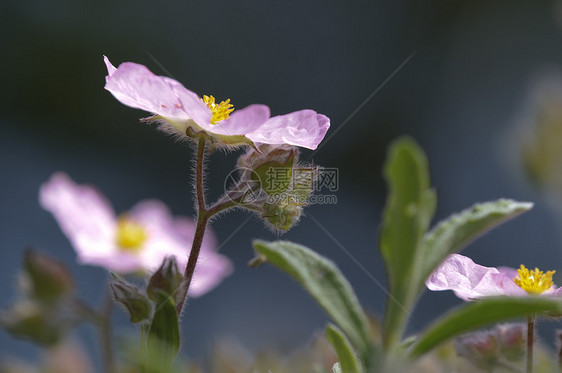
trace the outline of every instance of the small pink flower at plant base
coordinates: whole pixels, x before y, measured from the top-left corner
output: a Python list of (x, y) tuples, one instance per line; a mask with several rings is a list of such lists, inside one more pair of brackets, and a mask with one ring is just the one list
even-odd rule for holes
[(531, 294), (539, 294), (549, 296), (557, 296), (562, 295), (562, 289), (553, 285), (552, 278), (554, 271), (550, 271), (545, 274), (537, 269), (530, 271), (523, 266), (518, 270), (512, 268), (500, 267), (496, 268), (482, 266), (475, 263), (468, 257), (457, 254), (452, 254), (436, 269), (426, 281), (426, 286), (431, 290), (435, 291), (452, 290), (460, 298), (467, 301), (484, 297), (504, 295), (511, 296), (525, 296)]
[(104, 55), (104, 60), (108, 71), (105, 88), (113, 94), (115, 98), (125, 105), (152, 113), (154, 116), (148, 119), (160, 122), (163, 129), (180, 137), (194, 136), (200, 133), (204, 133), (219, 144), (232, 145), (255, 145), (259, 143), (277, 145), (286, 144), (315, 149), (324, 137), (330, 125), (329, 118), (312, 110), (303, 110), (270, 118), (269, 106), (254, 104), (235, 111), (228, 100), (216, 104), (214, 96), (199, 96), (171, 78), (156, 75), (143, 65), (130, 62), (121, 63), (116, 69)]
[[(100, 266), (117, 273), (150, 272), (157, 270), (166, 256), (175, 256), (180, 270), (183, 271), (187, 263), (187, 256), (193, 240), (195, 225), (191, 219), (184, 217), (173, 217), (168, 209), (162, 202), (155, 200), (147, 200), (139, 202), (129, 211), (117, 217), (109, 201), (94, 187), (86, 185), (77, 185), (65, 173), (56, 173), (40, 189), (39, 197), (42, 207), (51, 212), (76, 251), (79, 263)], [(201, 250), (198, 266), (189, 293), (193, 297), (199, 296), (211, 290), (233, 271), (233, 266), (229, 259), (216, 252), (217, 241), (211, 231), (207, 231)]]

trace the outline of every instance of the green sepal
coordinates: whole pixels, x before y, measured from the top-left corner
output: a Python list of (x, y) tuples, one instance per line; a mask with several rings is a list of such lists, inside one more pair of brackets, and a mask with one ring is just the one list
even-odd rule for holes
[(142, 294), (137, 287), (131, 284), (122, 277), (114, 273), (111, 274), (113, 278), (109, 285), (115, 301), (122, 306), (126, 310), (130, 317), (130, 321), (133, 323), (138, 323), (149, 319), (152, 312), (152, 304), (146, 295)]
[(181, 292), (178, 288), (183, 285), (183, 278), (177, 267), (175, 256), (171, 256), (165, 258), (158, 270), (151, 276), (146, 290), (149, 298), (155, 302), (160, 303), (166, 298), (170, 298), (176, 303), (176, 298)]
[(252, 147), (257, 150), (257, 149), (254, 143), (244, 135), (223, 135), (214, 133), (204, 129), (198, 125), (192, 120), (179, 121), (163, 117), (159, 115), (155, 115), (148, 118), (143, 119), (143, 121), (152, 122), (165, 122), (172, 126), (181, 133), (191, 138), (198, 139), (203, 136), (210, 142), (209, 149), (212, 151), (226, 146), (235, 147), (247, 145)]

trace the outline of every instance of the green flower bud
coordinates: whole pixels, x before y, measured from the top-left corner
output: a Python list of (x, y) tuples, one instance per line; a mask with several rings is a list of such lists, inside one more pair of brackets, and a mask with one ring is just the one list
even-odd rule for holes
[(249, 175), (252, 181), (257, 183), (263, 191), (269, 195), (276, 195), (287, 191), (291, 186), (293, 174), (293, 169), (297, 162), (299, 154), (298, 148), (286, 145), (277, 146), (275, 145), (263, 145), (259, 147), (259, 152), (253, 149), (251, 149), (244, 155), (239, 158), (238, 162), (238, 166), (240, 170), (248, 169), (252, 171)]
[(66, 328), (62, 324), (52, 310), (43, 308), (41, 304), (29, 301), (20, 301), (13, 306), (11, 310), (0, 314), (0, 325), (8, 332), (17, 338), (26, 339), (42, 345), (52, 346), (60, 340)]
[(25, 282), (28, 288), (27, 291), (32, 299), (47, 303), (53, 303), (70, 294), (74, 287), (74, 282), (70, 273), (63, 263), (48, 256), (28, 249), (24, 254)]
[(527, 329), (526, 325), (522, 323), (514, 323), (512, 324), (504, 324), (496, 326), (496, 333), (500, 351), (507, 359), (512, 361), (519, 360), (524, 356), (526, 351)]
[(176, 295), (179, 293), (178, 288), (182, 283), (183, 277), (179, 271), (176, 262), (175, 257), (171, 256), (172, 257), (166, 257), (159, 269), (151, 276), (147, 289), (147, 294), (152, 300), (158, 303), (162, 302), (165, 298), (170, 298), (175, 301)]
[(123, 278), (117, 275), (113, 274), (114, 279), (109, 285), (116, 302), (123, 306), (129, 315), (132, 323), (137, 323), (149, 319), (152, 311), (152, 304), (148, 298), (144, 295), (134, 286), (129, 283)]
[(482, 331), (463, 335), (455, 340), (455, 348), (458, 355), (466, 358), (477, 367), (484, 370), (488, 370), (494, 367), (499, 357), (499, 353), (498, 342), (495, 333), (487, 331)]
[(275, 230), (287, 231), (299, 221), (302, 214), (302, 206), (290, 196), (282, 197), (275, 203), (264, 203), (261, 209), (261, 217), (265, 219), (271, 226)]

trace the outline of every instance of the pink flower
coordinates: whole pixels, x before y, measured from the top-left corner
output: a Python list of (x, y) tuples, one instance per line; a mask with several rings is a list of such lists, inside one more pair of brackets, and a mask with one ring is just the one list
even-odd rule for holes
[(164, 130), (183, 138), (203, 132), (213, 140), (226, 145), (256, 144), (260, 143), (277, 145), (286, 144), (315, 149), (324, 137), (330, 125), (329, 118), (312, 110), (303, 110), (270, 118), (269, 106), (254, 104), (239, 110), (234, 110), (229, 99), (217, 104), (213, 96), (201, 98), (178, 82), (172, 79), (154, 74), (142, 65), (130, 62), (123, 63), (116, 69), (104, 55), (104, 60), (108, 71), (105, 88), (113, 94), (115, 98), (125, 105), (150, 112), (155, 115), (148, 119), (160, 122)]
[[(118, 217), (105, 197), (94, 187), (86, 185), (77, 185), (65, 173), (56, 173), (40, 189), (39, 197), (41, 206), (52, 213), (75, 250), (80, 263), (100, 266), (114, 272), (125, 273), (156, 270), (167, 256), (175, 256), (181, 272), (185, 268), (195, 229), (195, 224), (191, 219), (184, 217), (172, 217), (169, 210), (162, 202), (155, 200), (147, 200), (139, 202), (129, 211)], [(201, 250), (198, 267), (189, 291), (191, 296), (199, 296), (211, 290), (233, 271), (233, 266), (229, 259), (215, 251), (217, 241), (211, 231), (207, 231)]]
[(530, 271), (522, 265), (519, 270), (503, 267), (496, 268), (482, 266), (474, 263), (470, 258), (457, 254), (452, 254), (438, 267), (426, 281), (426, 286), (431, 290), (435, 291), (452, 290), (460, 298), (467, 301), (484, 297), (504, 295), (511, 296), (525, 296), (531, 294), (539, 294), (553, 296), (562, 295), (562, 288), (557, 288), (552, 281), (553, 270), (545, 273), (537, 269)]

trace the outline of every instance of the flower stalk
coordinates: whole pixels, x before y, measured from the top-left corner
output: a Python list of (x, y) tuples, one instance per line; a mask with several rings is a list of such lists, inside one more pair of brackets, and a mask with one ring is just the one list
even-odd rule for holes
[(197, 223), (194, 237), (187, 264), (185, 269), (183, 283), (180, 290), (181, 292), (179, 299), (181, 300), (176, 304), (178, 315), (181, 313), (195, 270), (200, 251), (208, 221), (210, 217), (207, 209), (204, 192), (204, 160), (206, 148), (206, 138), (201, 136), (198, 142), (196, 163), (195, 167), (196, 179), (196, 195), (198, 210)]
[(96, 310), (89, 306), (88, 304), (77, 298), (73, 299), (72, 305), (76, 313), (81, 320), (90, 322), (97, 328), (99, 345), (101, 351), (104, 370), (109, 373), (115, 373), (116, 371), (115, 362), (113, 354), (112, 341), (111, 320), (113, 309), (113, 300), (110, 294), (108, 293), (100, 310)]
[(100, 343), (102, 348), (104, 367), (106, 372), (111, 373), (115, 373), (116, 369), (114, 360), (112, 344), (111, 319), (112, 314), (113, 310), (113, 301), (112, 296), (108, 294), (106, 298), (102, 307), (100, 320), (98, 326), (100, 337)]
[(535, 316), (528, 316), (527, 323), (527, 366), (526, 373), (533, 373), (533, 352), (534, 336)]

